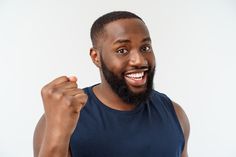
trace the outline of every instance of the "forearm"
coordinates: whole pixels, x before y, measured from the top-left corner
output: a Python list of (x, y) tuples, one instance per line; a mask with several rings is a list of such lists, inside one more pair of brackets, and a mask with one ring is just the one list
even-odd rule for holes
[(69, 136), (64, 136), (52, 135), (48, 134), (50, 135), (46, 135), (43, 140), (40, 151), (39, 152), (38, 157), (68, 157), (69, 144), (70, 138)]
[(69, 148), (70, 138), (76, 127), (78, 122), (81, 108), (86, 104), (88, 97), (86, 93), (82, 89), (78, 88), (76, 83), (77, 79), (73, 77), (62, 76), (62, 77), (57, 78), (48, 84), (43, 87), (41, 91), (45, 113), (41, 123), (36, 129), (34, 137), (34, 151), (35, 157), (66, 157), (70, 156)]

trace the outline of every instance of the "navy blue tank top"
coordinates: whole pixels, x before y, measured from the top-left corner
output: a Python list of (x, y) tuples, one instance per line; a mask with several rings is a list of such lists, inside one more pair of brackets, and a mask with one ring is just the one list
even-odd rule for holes
[(70, 146), (72, 157), (181, 157), (184, 146), (184, 137), (171, 100), (165, 95), (153, 90), (148, 101), (140, 105), (131, 111), (120, 111), (112, 109), (103, 104), (95, 95), (92, 90), (92, 86), (84, 89), (88, 96), (88, 100), (85, 106), (81, 111), (79, 120), (76, 129), (71, 137)]

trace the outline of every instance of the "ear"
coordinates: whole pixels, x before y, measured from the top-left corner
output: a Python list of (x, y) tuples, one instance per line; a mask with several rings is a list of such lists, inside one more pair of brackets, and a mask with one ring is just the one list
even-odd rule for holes
[(94, 64), (99, 68), (101, 67), (100, 57), (100, 53), (97, 49), (93, 48), (91, 48), (90, 51), (90, 56)]

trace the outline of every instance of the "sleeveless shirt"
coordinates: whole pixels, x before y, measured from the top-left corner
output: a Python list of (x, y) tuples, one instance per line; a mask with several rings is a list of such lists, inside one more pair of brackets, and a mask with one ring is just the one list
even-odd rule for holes
[(150, 95), (149, 98), (145, 103), (141, 104), (131, 111), (121, 111), (112, 109), (102, 103), (95, 95), (92, 90), (93, 86), (83, 89), (88, 96), (87, 102), (81, 111), (79, 120), (75, 130), (71, 137), (70, 146), (72, 157), (181, 157), (185, 142), (183, 133), (171, 100), (166, 95), (153, 90)]

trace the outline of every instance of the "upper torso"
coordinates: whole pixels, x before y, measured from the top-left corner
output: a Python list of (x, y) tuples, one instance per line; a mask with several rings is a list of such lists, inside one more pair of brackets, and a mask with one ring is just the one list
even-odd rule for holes
[(72, 157), (140, 157), (180, 157), (184, 146), (184, 137), (172, 104), (171, 100), (165, 95), (153, 90), (147, 102), (140, 105), (131, 111), (120, 111), (112, 109), (101, 103), (92, 91), (92, 87), (84, 89), (88, 96), (88, 100), (85, 106), (81, 111), (79, 121), (75, 130), (71, 138), (70, 146)]

